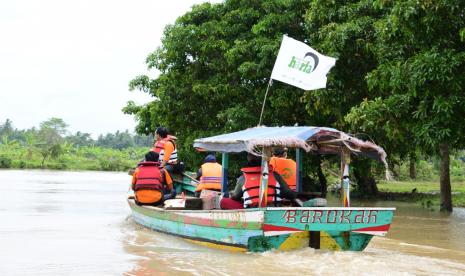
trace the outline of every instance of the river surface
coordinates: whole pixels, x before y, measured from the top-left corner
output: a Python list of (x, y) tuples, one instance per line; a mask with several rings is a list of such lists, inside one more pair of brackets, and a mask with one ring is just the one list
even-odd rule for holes
[(451, 215), (432, 212), (412, 204), (388, 202), (364, 202), (359, 204), (367, 206), (392, 206), (397, 208), (391, 230), (386, 238), (375, 237), (364, 252), (330, 252), (308, 248), (292, 252), (234, 253), (203, 247), (178, 238), (152, 231), (136, 224), (131, 217), (126, 200), (130, 178), (126, 173), (94, 172), (66, 172), (31, 170), (0, 170), (0, 275), (465, 275), (465, 209), (456, 208)]

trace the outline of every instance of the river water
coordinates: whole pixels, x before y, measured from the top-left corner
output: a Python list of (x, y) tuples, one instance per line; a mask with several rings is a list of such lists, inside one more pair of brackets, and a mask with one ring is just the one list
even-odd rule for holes
[(412, 204), (385, 202), (359, 203), (368, 206), (394, 206), (398, 209), (387, 238), (375, 237), (364, 252), (329, 252), (309, 248), (291, 252), (235, 253), (207, 248), (175, 237), (155, 232), (137, 225), (132, 219), (125, 199), (127, 194), (130, 177), (124, 173), (98, 172), (66, 172), (31, 170), (0, 170), (0, 275), (301, 275), (465, 275), (465, 209), (456, 208), (451, 215), (432, 212)]

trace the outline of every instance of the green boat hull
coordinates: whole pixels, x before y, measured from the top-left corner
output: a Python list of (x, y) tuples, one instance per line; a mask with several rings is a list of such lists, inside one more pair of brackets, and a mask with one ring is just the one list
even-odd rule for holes
[(367, 246), (373, 235), (385, 235), (388, 229), (392, 219), (394, 208), (318, 208), (300, 207), (233, 210), (166, 210), (162, 208), (139, 206), (135, 204), (133, 200), (128, 200), (136, 222), (153, 230), (177, 236), (205, 245), (222, 249), (238, 251), (261, 252), (272, 250), (292, 250), (310, 247), (319, 249), (361, 251)]

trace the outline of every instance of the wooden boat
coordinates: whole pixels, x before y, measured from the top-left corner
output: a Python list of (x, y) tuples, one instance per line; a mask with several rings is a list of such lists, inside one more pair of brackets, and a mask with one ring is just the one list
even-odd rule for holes
[[(260, 252), (274, 249), (291, 250), (310, 246), (319, 249), (361, 251), (366, 247), (373, 236), (384, 236), (389, 229), (395, 208), (350, 207), (348, 172), (349, 173), (350, 153), (372, 157), (386, 164), (386, 154), (382, 148), (370, 142), (366, 142), (334, 129), (317, 127), (256, 127), (237, 132), (195, 140), (194, 147), (201, 150), (223, 152), (223, 193), (227, 192), (228, 153), (247, 151), (263, 155), (261, 196), (266, 197), (268, 159), (273, 146), (295, 147), (297, 163), (297, 192), (302, 191), (301, 174), (302, 155), (301, 150), (322, 154), (339, 154), (341, 158), (341, 181), (343, 188), (343, 207), (265, 207), (236, 210), (190, 210), (182, 209), (171, 210), (160, 207), (144, 206), (137, 206), (132, 199), (128, 199), (135, 221), (140, 224), (157, 231), (185, 238), (198, 243), (218, 248), (241, 251)], [(195, 186), (195, 181), (188, 177), (176, 180), (180, 185)]]

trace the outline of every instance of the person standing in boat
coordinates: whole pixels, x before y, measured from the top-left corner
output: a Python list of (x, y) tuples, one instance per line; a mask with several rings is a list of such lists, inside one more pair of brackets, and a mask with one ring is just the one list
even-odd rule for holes
[(173, 173), (178, 163), (177, 148), (176, 150), (175, 137), (168, 134), (168, 130), (164, 127), (158, 127), (155, 133), (156, 141), (152, 150), (153, 151), (159, 154), (159, 158), (160, 168), (165, 168), (168, 172)]
[(135, 202), (139, 205), (154, 205), (152, 206), (160, 205), (164, 200), (176, 197), (175, 196), (175, 192), (170, 174), (164, 169), (159, 167), (159, 154), (153, 151), (149, 151), (145, 156), (145, 160), (139, 163), (133, 175), (132, 182), (132, 188), (135, 193)]
[(197, 175), (197, 179), (200, 181), (195, 191), (197, 196), (200, 195), (201, 191), (205, 189), (219, 191), (221, 191), (222, 171), (222, 166), (216, 162), (216, 157), (212, 154), (210, 154), (205, 157), (204, 162), (201, 167), (198, 171)]
[[(259, 206), (259, 196), (261, 177), (261, 157), (249, 153), (247, 156), (247, 166), (241, 169), (242, 174), (238, 179), (234, 191), (231, 192), (229, 198), (223, 198), (220, 203), (221, 209), (233, 209), (254, 208)], [(297, 194), (291, 190), (279, 174), (275, 172), (270, 165), (269, 171), (267, 201), (269, 206), (279, 206), (282, 198), (284, 198), (292, 200), (296, 198)]]
[(278, 173), (284, 180), (291, 190), (296, 191), (296, 163), (294, 160), (287, 158), (287, 154), (288, 148), (278, 147), (273, 150), (273, 156), (270, 160), (270, 166), (272, 166), (274, 171)]

